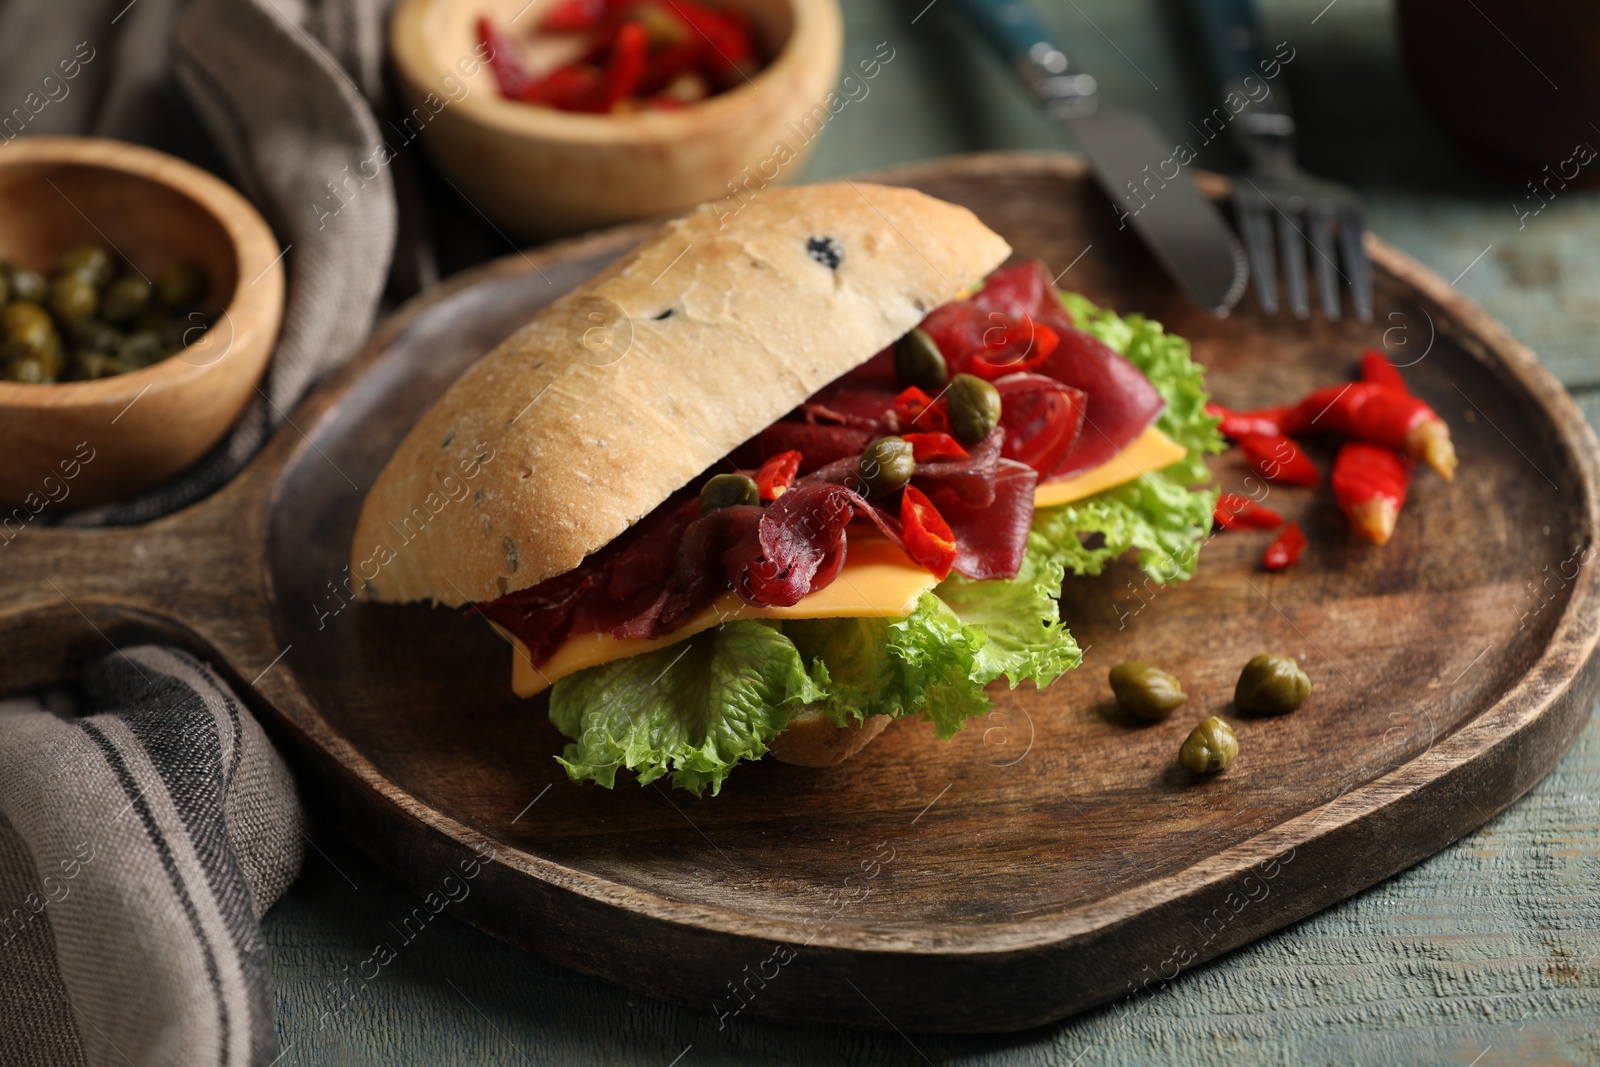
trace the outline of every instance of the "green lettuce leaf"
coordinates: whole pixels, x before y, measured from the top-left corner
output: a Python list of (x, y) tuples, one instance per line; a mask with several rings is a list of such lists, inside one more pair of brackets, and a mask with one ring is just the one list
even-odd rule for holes
[(636, 772), (642, 786), (670, 773), (674, 785), (699, 793), (708, 784), (716, 794), (727, 774), (740, 759), (757, 759), (766, 752), (766, 743), (784, 729), (798, 706), (824, 698), (826, 692), (807, 672), (796, 649), (776, 626), (759, 621), (729, 622), (657, 651), (586, 669), (561, 680), (552, 688), (549, 711), (552, 722), (572, 740), (559, 760), (574, 780), (590, 779), (610, 788), (620, 766)]
[(1192, 577), (1203, 540), (1210, 531), (1217, 495), (1203, 456), (1224, 450), (1216, 419), (1203, 411), (1210, 395), (1205, 391), (1202, 368), (1192, 361), (1186, 340), (1166, 333), (1160, 324), (1136, 314), (1121, 316), (1096, 306), (1078, 294), (1062, 292), (1062, 300), (1077, 325), (1125, 356), (1149, 378), (1167, 403), (1155, 425), (1188, 451), (1184, 460), (1079, 501), (1036, 511), (1028, 554), (1055, 559), (1073, 574), (1100, 574), (1106, 563), (1136, 548), (1141, 568), (1161, 583)]
[(634, 770), (643, 785), (670, 773), (674, 785), (700, 792), (708, 784), (715, 795), (735, 763), (759, 757), (801, 704), (817, 704), (839, 727), (879, 714), (925, 718), (945, 740), (992, 706), (983, 687), (1003, 675), (1013, 688), (1027, 679), (1042, 687), (1081, 661), (1079, 648), (1060, 620), (1056, 602), (1063, 571), (1056, 560), (1029, 558), (1014, 580), (977, 582), (954, 576), (921, 597), (909, 617), (787, 620), (780, 624), (742, 620), (705, 631), (684, 643), (579, 672), (554, 684), (550, 707), (551, 720), (572, 740), (560, 760), (570, 777), (612, 787), (618, 767)]

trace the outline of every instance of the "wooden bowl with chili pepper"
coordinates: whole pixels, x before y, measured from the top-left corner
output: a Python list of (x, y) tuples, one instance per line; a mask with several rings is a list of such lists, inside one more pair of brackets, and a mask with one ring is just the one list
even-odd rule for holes
[(790, 180), (828, 120), (842, 53), (842, 18), (835, 0), (420, 0), (403, 0), (390, 23), (390, 45), (406, 115), (394, 127), (389, 153), (418, 138), (455, 189), (492, 222), (520, 236), (538, 238), (568, 234), (726, 198), (731, 211), (772, 183)]
[[(208, 172), (159, 151), (108, 139), (25, 137), (9, 143), (0, 159), (0, 279), (4, 279), (0, 327), (0, 524), (10, 536), (48, 506), (55, 512), (125, 497), (164, 481), (196, 462), (223, 437), (248, 404), (272, 354), (282, 314), (285, 282), (280, 248), (269, 226), (243, 196)], [(177, 268), (191, 278), (163, 311), (164, 321), (150, 326), (109, 311), (112, 290), (124, 284), (146, 293), (153, 313), (162, 302), (163, 280)], [(100, 296), (72, 315), (57, 286), (73, 274), (72, 255), (92, 252), (103, 272)], [(80, 326), (95, 326), (123, 341), (109, 350), (77, 334)], [(45, 345), (38, 351), (15, 350), (38, 339), (20, 336), (19, 319), (35, 319)], [(160, 327), (160, 346), (137, 357), (130, 347), (140, 330), (151, 340)], [(37, 288), (54, 276), (52, 288), (35, 293), (17, 283), (26, 275)]]

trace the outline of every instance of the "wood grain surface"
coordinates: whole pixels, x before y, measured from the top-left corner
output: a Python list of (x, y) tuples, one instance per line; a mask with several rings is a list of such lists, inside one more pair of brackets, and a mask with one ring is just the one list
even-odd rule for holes
[[(1427, 855), (1521, 795), (1570, 744), (1594, 700), (1592, 571), (1571, 565), (1594, 523), (1594, 443), (1579, 413), (1530, 356), (1440, 281), (1376, 242), (1380, 314), (1425, 315), (1438, 333), (1412, 384), (1443, 410), (1477, 412), (1456, 423), (1464, 470), (1453, 487), (1421, 480), (1394, 542), (1383, 551), (1351, 543), (1329, 502), (1310, 494), (1273, 499), (1306, 525), (1314, 546), (1303, 568), (1271, 579), (1253, 570), (1259, 546), (1230, 535), (1208, 546), (1196, 581), (1151, 595), (1128, 568), (1068, 585), (1062, 609), (1090, 653), (1084, 668), (1044, 692), (1007, 695), (991, 723), (946, 745), (906, 723), (837, 771), (748, 767), (716, 799), (568, 786), (548, 758), (560, 740), (538, 712), (505, 695), (506, 650), (479, 628), (448, 613), (351, 605), (332, 599), (361, 490), (410, 421), (468, 361), (538, 305), (627, 246), (624, 232), (497, 264), (400, 315), (350, 373), (315, 397), (296, 420), (312, 436), (282, 435), (236, 485), (187, 513), (142, 530), (35, 537), (6, 579), (11, 607), (0, 634), (39, 651), (9, 684), (41, 680), (93, 646), (94, 626), (116, 642), (148, 629), (221, 657), (300, 752), (343, 826), (418, 890), (472, 849), (491, 857), (459, 913), (510, 940), (612, 980), (713, 1011), (947, 1030), (1000, 1030), (1032, 1025), (1163, 978), (1341, 898)], [(1119, 311), (1143, 310), (1193, 339), (1221, 400), (1246, 406), (1345, 376), (1359, 351), (1362, 329), (1198, 318), (1141, 254), (1087, 260), (1070, 284)], [(1187, 722), (1138, 729), (1106, 710), (1103, 669), (1133, 651), (1178, 670), (1196, 711), (1224, 710), (1238, 664), (1263, 646), (1301, 654), (1320, 686), (1316, 700), (1289, 719), (1238, 722), (1245, 755), (1224, 777), (1195, 784), (1171, 762)], [(1003, 155), (952, 161), (891, 175), (972, 207), (1025, 254), (1065, 263), (1112, 224), (1075, 161)], [(1529, 608), (1525, 572), (1572, 570)], [(1552, 531), (1532, 546), (1520, 532), (1533, 515)], [(775, 942), (791, 951), (773, 978)]]

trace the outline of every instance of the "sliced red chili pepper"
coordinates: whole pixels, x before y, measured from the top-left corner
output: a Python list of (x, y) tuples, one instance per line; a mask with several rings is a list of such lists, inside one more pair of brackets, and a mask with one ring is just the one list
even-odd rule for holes
[(736, 73), (740, 66), (753, 57), (750, 34), (740, 20), (731, 13), (713, 11), (690, 0), (672, 0), (671, 9), (678, 17), (689, 24), (705, 42), (704, 58), (711, 74)]
[[(985, 331), (984, 340), (987, 353), (974, 356), (967, 367), (968, 372), (989, 380), (1014, 373), (1031, 371), (1043, 363), (1054, 353), (1060, 342), (1059, 334), (1048, 326), (1028, 318), (1022, 324), (1012, 321), (991, 327)], [(991, 317), (1004, 317), (997, 313), (992, 313)]]
[(1018, 460), (1033, 468), (1043, 482), (1058, 471), (1076, 443), (1084, 424), (1088, 398), (1084, 392), (1041, 374), (1017, 373), (996, 380), (994, 384), (1002, 400), (1001, 424), (1006, 431), (1002, 452), (1004, 458)]
[(902, 438), (913, 446), (914, 460), (919, 463), (946, 458), (969, 458), (969, 453), (956, 439), (947, 433), (937, 432), (901, 434)]
[(1390, 449), (1353, 441), (1342, 446), (1335, 462), (1331, 480), (1336, 499), (1356, 534), (1361, 538), (1382, 545), (1390, 539), (1407, 494), (1412, 462)]
[(560, 0), (540, 20), (539, 25), (542, 30), (558, 32), (585, 31), (598, 27), (607, 13), (607, 0)]
[(755, 474), (754, 478), (762, 500), (775, 500), (792, 486), (802, 460), (802, 452), (795, 450), (788, 450), (776, 454), (765, 460)]
[(1291, 521), (1286, 528), (1266, 549), (1263, 558), (1263, 566), (1270, 571), (1281, 571), (1298, 561), (1307, 543), (1306, 539), (1296, 521)]
[(912, 485), (907, 485), (903, 491), (900, 513), (903, 536), (910, 557), (941, 580), (947, 577), (957, 556), (955, 537), (950, 527), (925, 494)]
[(1398, 451), (1412, 458), (1422, 460), (1449, 481), (1458, 463), (1447, 425), (1425, 402), (1391, 387), (1373, 382), (1355, 382), (1318, 389), (1307, 395), (1286, 417), (1283, 429), (1287, 433), (1323, 431)]
[[(648, 96), (659, 93), (681, 75), (694, 67), (699, 51), (695, 42), (687, 40), (681, 43), (669, 45), (658, 50), (650, 57), (638, 89), (640, 95)], [(672, 101), (681, 105), (681, 101)]]
[(1269, 480), (1284, 484), (1315, 487), (1322, 485), (1322, 476), (1310, 460), (1292, 439), (1282, 436), (1247, 435), (1240, 438), (1238, 443), (1254, 470)]
[(1225, 493), (1220, 495), (1214, 513), (1214, 518), (1217, 525), (1224, 529), (1240, 528), (1269, 530), (1278, 528), (1284, 521), (1280, 514), (1240, 494)]
[(948, 432), (950, 428), (943, 399), (936, 400), (918, 387), (911, 386), (896, 395), (891, 409), (897, 417), (898, 425), (904, 430), (912, 427), (911, 432)]
[(1403, 393), (1410, 393), (1399, 371), (1386, 355), (1374, 349), (1366, 349), (1363, 354), (1360, 366), (1360, 378), (1364, 381), (1384, 385), (1397, 389)]
[(480, 43), (488, 52), (488, 62), (502, 96), (519, 100), (525, 99), (535, 81), (522, 62), (515, 44), (511, 39), (497, 30), (488, 17), (480, 17), (476, 25)]
[(1206, 413), (1220, 419), (1219, 430), (1226, 438), (1235, 439), (1250, 435), (1261, 435), (1274, 436), (1283, 434), (1281, 422), (1284, 414), (1291, 409), (1289, 405), (1259, 409), (1251, 411), (1235, 411), (1215, 403), (1208, 403), (1205, 407)]

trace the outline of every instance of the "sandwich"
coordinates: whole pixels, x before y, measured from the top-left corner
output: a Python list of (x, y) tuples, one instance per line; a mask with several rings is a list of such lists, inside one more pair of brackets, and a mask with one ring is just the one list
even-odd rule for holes
[(523, 697), (545, 696), (552, 721), (570, 741), (558, 758), (572, 779), (613, 786), (618, 771), (715, 794), (736, 764), (766, 756), (813, 767), (849, 759), (895, 719), (920, 718), (945, 740), (988, 709), (990, 683), (1047, 685), (1082, 658), (1057, 606), (1062, 582), (1130, 554), (1159, 582), (1188, 578), (1216, 504), (1203, 456), (1222, 447), (1187, 343), (1137, 315), (1122, 317), (1057, 288), (1043, 263), (1004, 265), (1012, 249), (967, 210), (911, 190), (848, 182), (769, 190), (731, 219), (704, 208), (663, 228), (586, 284), (556, 300), (454, 382), (401, 442), (364, 502), (350, 551), (361, 597), (379, 602), (430, 602), (479, 614), (511, 644), (512, 687)]

